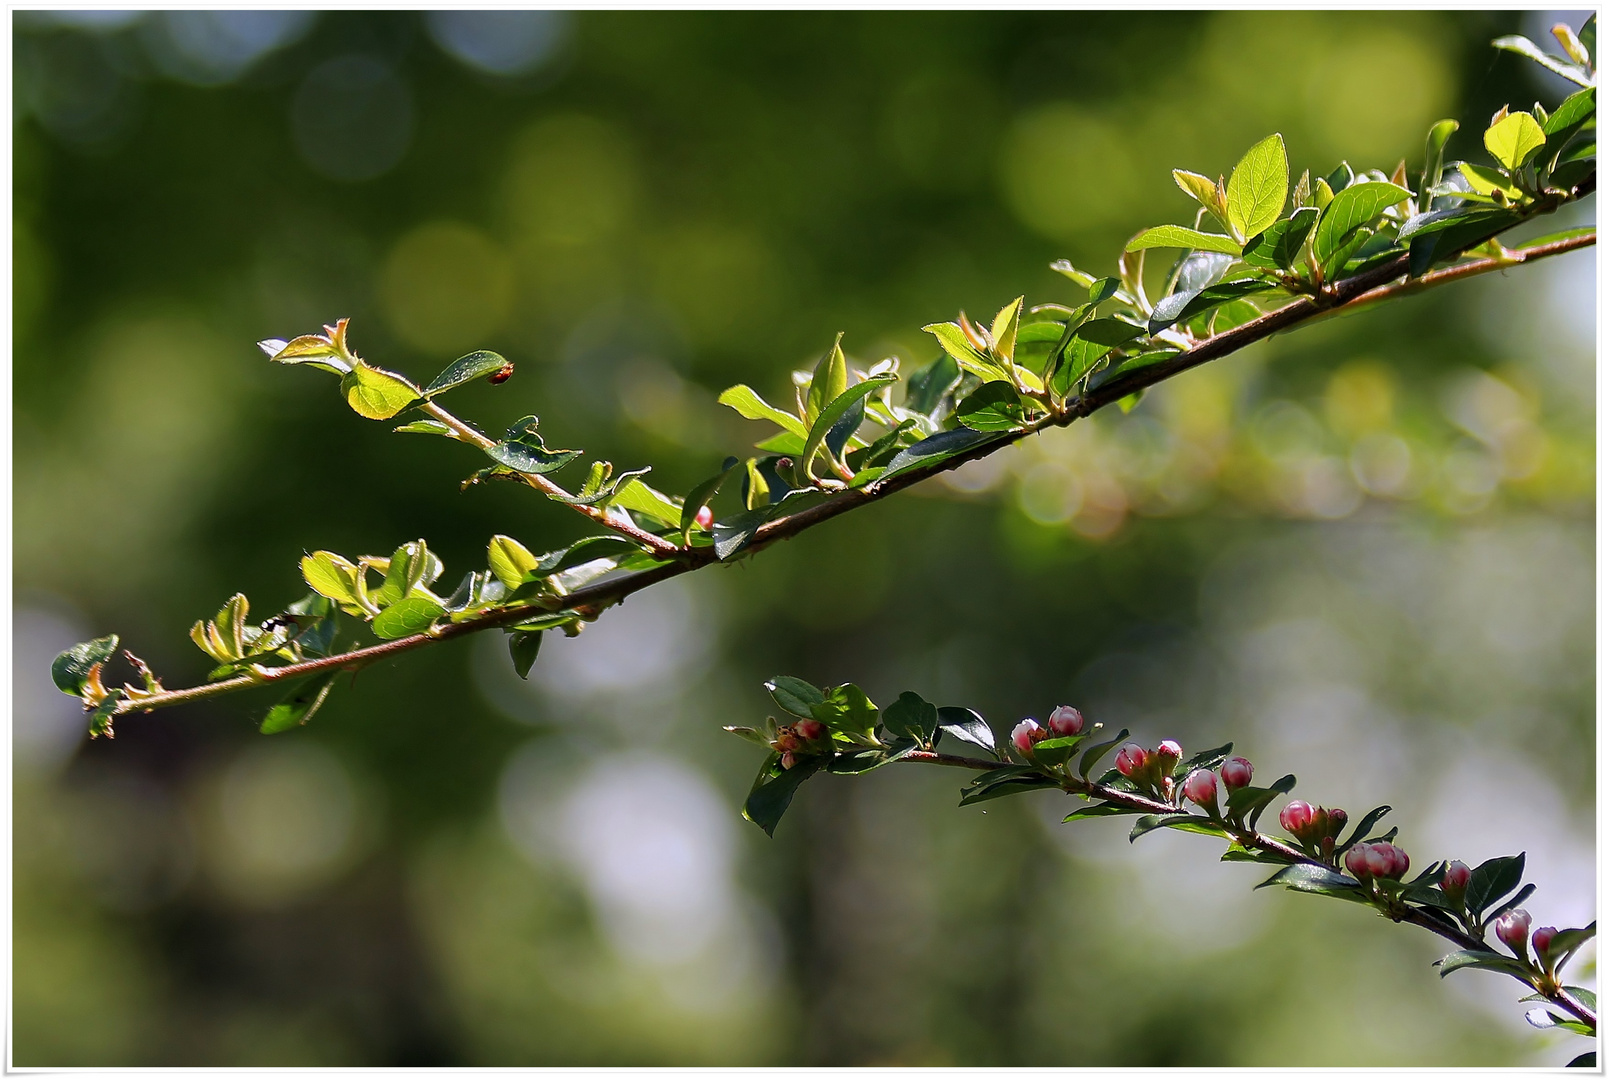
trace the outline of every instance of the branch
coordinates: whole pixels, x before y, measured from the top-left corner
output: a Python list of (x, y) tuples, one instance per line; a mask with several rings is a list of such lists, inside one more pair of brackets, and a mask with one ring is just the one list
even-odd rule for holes
[[(1236, 328), (1210, 338), (1174, 358), (1114, 380), (1069, 401), (1061, 411), (1049, 414), (1025, 429), (1004, 432), (964, 452), (881, 481), (827, 495), (821, 503), (765, 523), (756, 531), (750, 552), (790, 538), (831, 519), (979, 459), (1051, 426), (1066, 426), (1136, 392), (1320, 317), (1509, 267), (1523, 265), (1595, 244), (1595, 233), (1517, 250), (1505, 257), (1481, 259), (1416, 278), (1406, 278), (1407, 256), (1336, 283), (1327, 297), (1299, 299)], [(249, 673), (201, 686), (161, 692), (119, 702), (112, 715), (143, 712), (336, 670), (358, 670), (374, 662), (468, 634), (520, 623), (560, 609), (579, 610), (591, 618), (649, 586), (720, 561), (711, 547), (682, 548), (592, 507), (576, 507), (583, 513), (649, 547), (668, 560), (662, 565), (586, 586), (562, 597), (515, 607), (505, 607), (420, 633), (326, 657), (273, 667), (255, 666)], [(431, 401), (425, 410), (481, 448), (494, 443)], [(519, 474), (539, 491), (554, 486), (542, 476)]]

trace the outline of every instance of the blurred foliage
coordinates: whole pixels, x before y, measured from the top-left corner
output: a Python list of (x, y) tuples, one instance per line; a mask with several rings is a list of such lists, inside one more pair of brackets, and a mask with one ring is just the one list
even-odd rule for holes
[[(386, 551), (422, 535), (450, 566), (478, 565), (493, 532), (542, 550), (578, 535), (571, 516), (508, 484), (457, 490), (472, 455), (356, 422), (318, 376), (268, 367), (251, 343), (350, 316), (366, 356), (421, 380), (469, 348), (496, 348), (519, 367), (507, 385), (465, 387), (460, 405), (491, 429), (537, 411), (552, 442), (655, 465), (667, 490), (687, 490), (754, 433), (713, 398), (735, 381), (775, 398), (839, 329), (852, 358), (932, 358), (922, 325), (1017, 297), (1068, 300), (1076, 287), (1044, 269), (1056, 257), (1099, 270), (1135, 228), (1186, 212), (1168, 170), (1227, 171), (1247, 144), (1278, 129), (1297, 163), (1416, 161), (1431, 120), (1460, 119), (1448, 156), (1471, 158), (1496, 107), (1565, 96), (1487, 43), (1525, 24), (1507, 13), (555, 14), (18, 13), (14, 48), (14, 555), (16, 655), (15, 1061), (19, 1064), (1490, 1064), (1557, 1060), (1559, 1038), (1525, 1029), (1505, 992), (1494, 1003), (1434, 983), (1434, 947), (1293, 897), (1245, 894), (1247, 868), (1188, 863), (1186, 837), (1154, 837), (1153, 855), (1064, 829), (1031, 798), (958, 812), (952, 778), (898, 773), (811, 786), (772, 842), (735, 820), (753, 761), (718, 729), (764, 712), (757, 677), (781, 670), (1020, 717), (1069, 699), (1107, 725), (1280, 756), (1328, 806), (1393, 801), (1407, 831), (1472, 858), (1525, 849), (1552, 922), (1584, 921), (1592, 906), (1593, 263), (1579, 254), (1281, 337), (1157, 389), (1131, 415), (1097, 417), (803, 536), (742, 566), (645, 593), (577, 639), (546, 645), (528, 685), (512, 676), (500, 640), (455, 642), (368, 673), (301, 731), (261, 740), (243, 698), (126, 720), (117, 741), (83, 745), (78, 711), (44, 677), (54, 651), (114, 627), (176, 685), (208, 670), (183, 631), (239, 589), (271, 610), (302, 592), (292, 568), (305, 549)], [(1302, 1036), (1325, 1002), (1369, 1022)]]

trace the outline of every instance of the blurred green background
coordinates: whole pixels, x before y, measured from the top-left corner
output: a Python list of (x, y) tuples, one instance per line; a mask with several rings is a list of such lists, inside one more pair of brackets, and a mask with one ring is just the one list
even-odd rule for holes
[(1130, 849), (1120, 824), (1059, 825), (1067, 800), (1023, 798), (957, 810), (957, 775), (908, 767), (811, 782), (771, 842), (736, 814), (759, 755), (718, 728), (764, 717), (763, 677), (780, 672), (980, 708), (999, 728), (1067, 701), (1105, 724), (1201, 747), (1233, 738), (1266, 779), (1294, 770), (1308, 799), (1360, 811), (1389, 800), (1415, 863), (1528, 851), (1538, 922), (1578, 926), (1594, 912), (1594, 255), (1582, 252), (1279, 337), (1153, 391), (1139, 409), (1052, 433), (730, 567), (646, 591), (575, 639), (548, 641), (528, 684), (512, 675), (501, 635), (465, 639), (366, 672), (304, 730), (263, 739), (246, 695), (121, 721), (116, 741), (86, 742), (75, 704), (49, 686), (48, 659), (69, 643), (116, 630), (174, 686), (202, 679), (209, 665), (184, 634), (238, 588), (264, 618), (302, 593), (295, 563), (305, 548), (382, 553), (422, 535), (459, 577), (501, 531), (540, 551), (578, 535), (578, 519), (510, 484), (458, 489), (472, 455), (355, 418), (319, 372), (270, 368), (253, 344), (348, 316), (361, 353), (422, 380), (471, 347), (496, 348), (519, 366), (508, 385), (459, 391), (457, 409), (490, 429), (534, 410), (552, 441), (654, 469), (659, 487), (682, 492), (763, 432), (713, 402), (737, 380), (774, 397), (842, 331), (854, 361), (930, 359), (923, 323), (1073, 295), (1051, 259), (1105, 273), (1133, 230), (1191, 216), (1167, 170), (1227, 171), (1255, 138), (1281, 130), (1297, 168), (1418, 166), (1426, 126), (1443, 115), (1463, 121), (1449, 156), (1472, 156), (1496, 107), (1562, 100), (1564, 85), (1486, 43), (1503, 32), (1545, 37), (1548, 13), (1239, 13), (14, 13), (14, 1054), (17, 1065), (570, 1064), (1287, 1065), (1562, 1064), (1580, 1048), (1524, 1025), (1516, 984), (1478, 972), (1437, 980), (1435, 942), (1340, 905), (1268, 890), (1198, 837), (1156, 834)]

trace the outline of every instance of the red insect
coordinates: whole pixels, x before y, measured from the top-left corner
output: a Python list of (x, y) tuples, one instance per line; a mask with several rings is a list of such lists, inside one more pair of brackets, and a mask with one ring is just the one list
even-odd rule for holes
[(508, 380), (512, 375), (514, 371), (514, 366), (512, 362), (506, 362), (501, 368), (487, 376), (487, 382), (495, 385), (500, 384)]

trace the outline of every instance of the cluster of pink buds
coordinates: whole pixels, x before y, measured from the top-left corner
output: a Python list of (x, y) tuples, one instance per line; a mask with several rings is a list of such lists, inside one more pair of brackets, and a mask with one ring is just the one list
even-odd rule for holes
[(1045, 727), (1032, 718), (1025, 718), (1014, 727), (1011, 734), (1011, 742), (1019, 752), (1026, 757), (1031, 756), (1035, 744), (1051, 737), (1068, 737), (1082, 734), (1085, 729), (1085, 720), (1081, 712), (1072, 706), (1061, 705), (1052, 710)]
[(1347, 852), (1344, 859), (1345, 868), (1365, 886), (1373, 879), (1378, 878), (1396, 881), (1401, 879), (1409, 868), (1410, 860), (1406, 852), (1392, 844), (1384, 842), (1354, 844)]
[(1172, 740), (1163, 740), (1155, 750), (1148, 750), (1135, 743), (1125, 744), (1117, 753), (1115, 763), (1118, 772), (1144, 789), (1161, 790), (1167, 798), (1171, 799), (1173, 790), (1172, 773), (1182, 755), (1182, 750), (1178, 743)]
[(773, 748), (781, 753), (780, 763), (784, 769), (792, 769), (797, 762), (799, 751), (810, 749), (811, 745), (824, 742), (828, 736), (828, 729), (824, 723), (811, 719), (803, 719), (792, 725), (779, 728), (776, 738), (771, 744)]
[(1280, 824), (1306, 847), (1317, 850), (1326, 861), (1333, 855), (1337, 837), (1348, 820), (1345, 810), (1316, 807), (1301, 800), (1292, 800), (1279, 814)]

